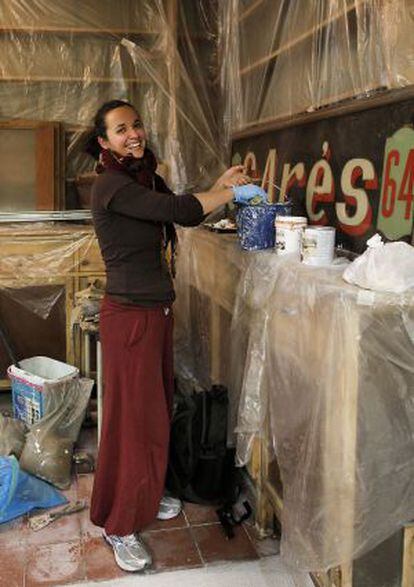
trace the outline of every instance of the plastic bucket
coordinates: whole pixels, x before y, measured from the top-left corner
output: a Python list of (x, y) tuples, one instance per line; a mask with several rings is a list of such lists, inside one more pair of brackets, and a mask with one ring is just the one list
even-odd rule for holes
[(299, 216), (276, 216), (275, 223), (275, 249), (278, 255), (290, 254), (299, 260), (301, 255), (303, 230), (307, 225), (307, 218)]
[(304, 232), (302, 252), (303, 252), (303, 262), (308, 265), (319, 266), (327, 266), (331, 265), (334, 259), (335, 239), (335, 228), (324, 226), (315, 226), (307, 228)]
[(8, 368), (8, 375), (11, 381), (13, 407), (14, 417), (23, 421), (29, 426), (44, 416), (44, 400), (43, 391), (45, 382), (62, 382), (79, 376), (79, 371), (77, 368), (67, 364), (47, 357), (38, 356), (20, 361), (20, 369), (13, 365)]

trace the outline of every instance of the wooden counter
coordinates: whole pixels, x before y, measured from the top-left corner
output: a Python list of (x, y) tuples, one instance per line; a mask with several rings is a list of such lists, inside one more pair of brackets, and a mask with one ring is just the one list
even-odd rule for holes
[[(338, 550), (347, 562), (323, 572), (312, 566), (314, 583), (326, 587), (408, 587), (413, 586), (413, 525), (408, 524), (367, 553), (360, 541), (361, 528), (372, 541), (376, 532), (386, 532), (388, 516), (395, 516), (399, 493), (398, 478), (409, 484), (410, 473), (399, 459), (398, 450), (408, 451), (410, 418), (408, 394), (414, 394), (414, 368), (411, 350), (410, 329), (414, 323), (414, 296), (372, 295), (343, 282), (340, 270), (319, 270), (298, 264), (284, 267), (274, 253), (247, 253), (240, 250), (236, 237), (209, 233), (201, 229), (179, 230), (181, 256), (178, 261), (176, 286), (177, 358), (183, 372), (207, 388), (212, 383), (222, 383), (229, 388), (232, 426), (237, 426), (238, 454), (241, 459), (250, 454), (248, 468), (255, 482), (257, 493), (257, 526), (264, 536), (274, 514), (289, 524), (291, 536), (299, 553), (308, 526), (313, 531), (302, 550), (312, 552), (311, 540), (316, 550), (315, 558), (336, 559)], [(278, 460), (270, 447), (279, 445)], [(392, 434), (393, 426), (400, 427), (399, 434)], [(359, 548), (363, 553), (351, 560)]]

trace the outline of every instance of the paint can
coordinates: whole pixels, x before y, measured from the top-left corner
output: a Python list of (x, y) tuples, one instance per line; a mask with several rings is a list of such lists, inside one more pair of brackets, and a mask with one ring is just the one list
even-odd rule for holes
[(334, 258), (335, 238), (335, 228), (327, 226), (314, 226), (305, 229), (303, 239), (302, 250), (303, 258), (303, 262), (308, 265), (319, 266), (327, 266), (332, 264)]
[(245, 250), (259, 250), (273, 248), (275, 243), (275, 231), (274, 226), (275, 218), (278, 214), (282, 216), (291, 214), (292, 208), (291, 203), (277, 203), (273, 204), (245, 205), (239, 208), (237, 215), (238, 234), (242, 248)]
[(307, 226), (307, 218), (300, 216), (276, 216), (275, 225), (275, 249), (278, 255), (282, 255), (289, 254), (300, 260), (301, 255), (303, 231)]

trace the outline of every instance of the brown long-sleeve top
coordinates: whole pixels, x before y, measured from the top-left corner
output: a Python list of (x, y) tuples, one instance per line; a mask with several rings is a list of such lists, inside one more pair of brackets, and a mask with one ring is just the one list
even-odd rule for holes
[(153, 190), (138, 184), (129, 174), (113, 170), (106, 170), (97, 177), (92, 188), (92, 213), (95, 228), (106, 269), (107, 279), (106, 290), (108, 294), (123, 298), (139, 305), (154, 306), (171, 303), (175, 297), (173, 284), (163, 250), (163, 223), (171, 222), (186, 226), (195, 226), (203, 220), (203, 209), (198, 199), (191, 194), (175, 195), (167, 187), (160, 176), (155, 175)]

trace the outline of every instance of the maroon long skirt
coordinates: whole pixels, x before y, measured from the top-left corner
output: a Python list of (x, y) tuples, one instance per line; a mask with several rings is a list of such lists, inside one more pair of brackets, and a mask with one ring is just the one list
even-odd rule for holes
[(171, 307), (147, 308), (118, 303), (105, 296), (101, 310), (100, 329), (103, 357), (104, 390), (102, 430), (95, 479), (91, 501), (91, 519), (94, 524), (105, 528), (107, 534), (125, 535), (140, 531), (155, 519), (163, 492), (167, 465), (173, 385), (173, 354), (172, 347), (173, 317)]

